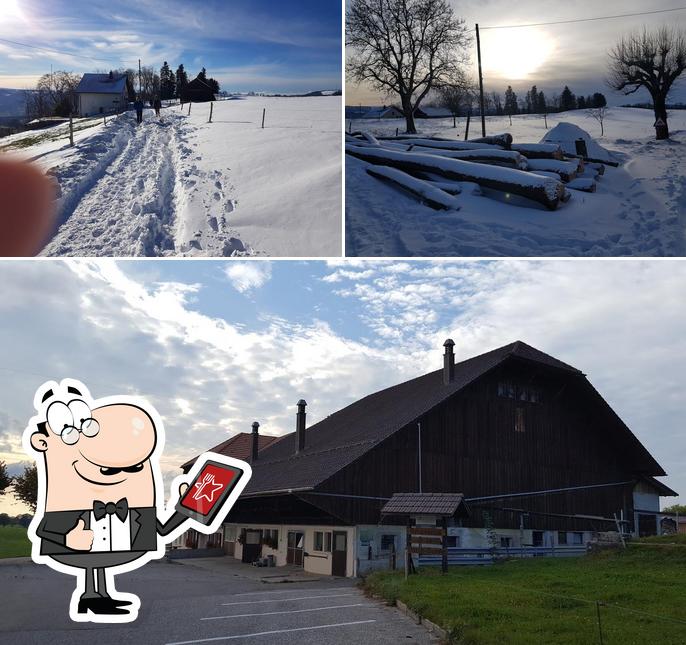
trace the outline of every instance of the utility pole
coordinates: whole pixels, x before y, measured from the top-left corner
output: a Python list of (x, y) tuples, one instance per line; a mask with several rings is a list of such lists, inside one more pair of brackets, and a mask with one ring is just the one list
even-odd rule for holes
[(480, 107), (482, 126), (482, 137), (486, 136), (485, 116), (484, 109), (484, 99), (483, 80), (482, 71), (481, 54), (480, 39), (479, 26), (477, 22), (476, 26), (475, 24), (476, 30), (477, 52), (478, 62), (479, 84), (480, 88)]

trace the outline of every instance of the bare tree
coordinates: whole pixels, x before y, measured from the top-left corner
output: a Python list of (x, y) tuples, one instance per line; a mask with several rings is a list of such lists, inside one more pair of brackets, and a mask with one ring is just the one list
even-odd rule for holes
[(667, 122), (667, 97), (674, 83), (686, 68), (686, 31), (669, 27), (662, 27), (652, 31), (646, 29), (624, 36), (610, 52), (610, 73), (607, 81), (610, 87), (627, 95), (634, 93), (644, 87), (651, 96), (657, 125), (660, 120), (665, 123), (663, 127), (656, 126), (656, 139), (665, 139), (669, 137)]
[(587, 116), (592, 118), (596, 120), (600, 124), (601, 130), (601, 137), (604, 136), (604, 120), (607, 114), (607, 107), (599, 107), (597, 108), (592, 108), (587, 110)]
[(36, 118), (48, 116), (68, 116), (74, 111), (75, 90), (80, 80), (80, 76), (66, 71), (56, 71), (50, 74), (44, 74), (37, 82), (36, 89), (25, 93), (25, 109), (27, 118)]
[(446, 0), (351, 0), (346, 16), (346, 43), (354, 52), (347, 61), (347, 75), (354, 82), (368, 84), (378, 91), (399, 96), (408, 132), (415, 133), (414, 112), (431, 89), (460, 81), (460, 67), (468, 60), (467, 47), (471, 40), (463, 20), (455, 17), (452, 9)]
[(471, 107), (474, 101), (475, 87), (473, 83), (464, 78), (460, 78), (458, 82), (443, 85), (437, 90), (438, 98), (437, 102), (439, 106), (450, 110), (453, 115), (458, 116), (462, 113), (468, 111)]

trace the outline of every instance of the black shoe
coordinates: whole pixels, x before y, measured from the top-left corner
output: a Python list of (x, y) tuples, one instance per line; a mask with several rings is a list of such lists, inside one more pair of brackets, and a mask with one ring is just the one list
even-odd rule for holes
[(123, 606), (127, 606), (132, 604), (132, 602), (127, 600), (119, 600), (111, 598), (109, 595), (100, 595), (101, 598), (105, 599), (114, 604), (114, 605), (118, 607)]
[(96, 598), (80, 598), (78, 605), (78, 614), (84, 614), (89, 611), (95, 614), (104, 615), (118, 615), (129, 614), (128, 610), (117, 606), (117, 602), (110, 598), (105, 598), (100, 597)]

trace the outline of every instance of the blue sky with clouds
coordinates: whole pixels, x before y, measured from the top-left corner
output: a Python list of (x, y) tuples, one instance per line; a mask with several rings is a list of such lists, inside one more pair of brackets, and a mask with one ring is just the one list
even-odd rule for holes
[(204, 66), (228, 91), (250, 91), (299, 92), (322, 89), (339, 89), (341, 85), (341, 7), (337, 0), (211, 0), (205, 1), (157, 0), (1, 0), (0, 5), (0, 37), (64, 52), (59, 54), (34, 50), (0, 41), (0, 87), (24, 87), (33, 85), (37, 77), (53, 68), (84, 72), (121, 66), (137, 68), (137, 61), (159, 68), (166, 59), (174, 70), (182, 62), (192, 77)]
[[(166, 421), (167, 443), (162, 463), (167, 476), (178, 473), (178, 464), (258, 420), (265, 434), (281, 434), (293, 430), (296, 400), (306, 398), (311, 423), (374, 391), (441, 367), (443, 339), (453, 337), (458, 360), (521, 339), (581, 369), (670, 475), (665, 482), (686, 497), (683, 366), (686, 355), (686, 301), (678, 296), (686, 283), (686, 263), (649, 261), (346, 262), (242, 261), (48, 261), (0, 261), (0, 457), (17, 473), (26, 461), (19, 438), (32, 412), (32, 393), (43, 381), (71, 376), (86, 383), (95, 397), (124, 393), (146, 396)], [(21, 509), (8, 498), (0, 498), (0, 511), (17, 512)]]

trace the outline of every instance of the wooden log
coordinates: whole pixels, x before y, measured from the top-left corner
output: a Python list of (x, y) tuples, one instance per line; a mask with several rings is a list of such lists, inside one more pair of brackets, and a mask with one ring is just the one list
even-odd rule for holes
[(526, 158), (514, 151), (482, 149), (483, 150), (465, 150), (461, 151), (440, 149), (423, 146), (411, 146), (407, 147), (406, 151), (411, 152), (420, 152), (448, 158), (459, 159), (485, 164), (515, 168), (526, 170), (528, 166)]
[(558, 181), (519, 170), (482, 165), (456, 159), (450, 159), (419, 153), (411, 153), (356, 146), (347, 144), (346, 153), (373, 164), (389, 166), (408, 172), (430, 172), (450, 180), (475, 182), (481, 186), (522, 196), (537, 202), (552, 210), (556, 209), (565, 193), (563, 184)]
[(561, 161), (553, 159), (530, 159), (528, 164), (529, 170), (535, 172), (539, 170), (557, 173), (563, 181), (568, 182), (576, 177), (578, 173), (578, 164), (570, 161)]
[(511, 149), (516, 151), (530, 159), (555, 159), (562, 160), (563, 156), (563, 152), (560, 146), (555, 144), (512, 144)]
[(586, 192), (596, 192), (597, 186), (596, 182), (592, 179), (588, 178), (576, 178), (568, 183), (566, 187), (570, 189)]
[(361, 134), (366, 141), (371, 144), (376, 146), (380, 146), (381, 144), (380, 143), (373, 134), (369, 133), (370, 132), (363, 131)]
[(409, 192), (420, 197), (422, 201), (432, 208), (439, 210), (459, 210), (460, 208), (453, 196), (434, 186), (422, 180), (411, 176), (397, 169), (383, 166), (376, 166), (367, 169), (367, 173), (373, 177), (391, 182)]
[(479, 138), (469, 139), (470, 142), (484, 143), (492, 145), (500, 146), (506, 150), (510, 150), (513, 142), (513, 136), (509, 133), (502, 133), (504, 134), (492, 135)]
[(378, 140), (383, 141), (396, 142), (401, 144), (419, 146), (448, 150), (462, 151), (471, 150), (486, 150), (503, 151), (500, 147), (487, 144), (482, 144), (470, 142), (456, 141), (448, 141), (431, 138), (427, 138), (407, 140), (397, 139), (394, 138), (390, 139), (383, 137), (377, 137)]

